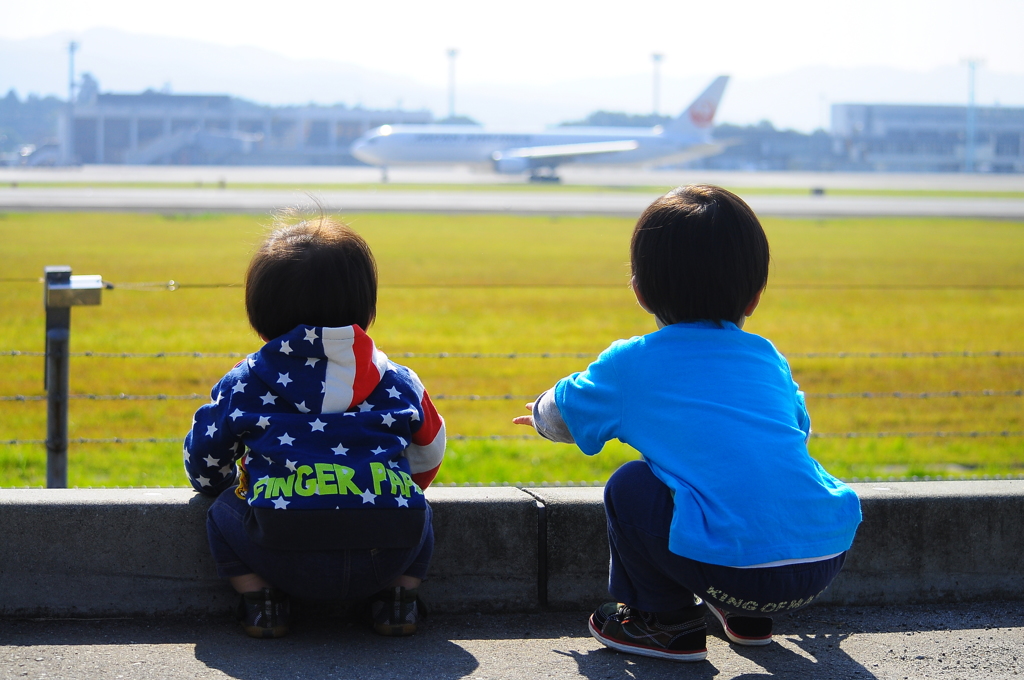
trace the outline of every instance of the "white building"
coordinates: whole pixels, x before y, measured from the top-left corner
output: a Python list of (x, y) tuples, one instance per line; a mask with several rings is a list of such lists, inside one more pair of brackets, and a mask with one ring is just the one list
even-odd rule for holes
[(350, 143), (365, 131), (383, 124), (432, 122), (430, 111), (374, 110), (347, 107), (343, 105), (270, 107), (223, 95), (179, 95), (148, 90), (140, 94), (100, 94), (95, 80), (86, 74), (72, 112), (74, 126), (69, 126), (67, 113), (59, 125), (63, 152), (68, 162), (108, 164), (234, 164), (315, 165), (356, 163), (349, 153)]
[[(843, 157), (845, 164), (853, 168), (881, 171), (965, 172), (971, 150), (968, 144), (968, 108), (961, 106), (898, 105), (874, 104), (834, 104), (832, 108), (832, 133), (835, 139), (835, 153)], [(1024, 172), (1024, 108), (990, 107), (974, 107), (974, 170), (980, 172)]]

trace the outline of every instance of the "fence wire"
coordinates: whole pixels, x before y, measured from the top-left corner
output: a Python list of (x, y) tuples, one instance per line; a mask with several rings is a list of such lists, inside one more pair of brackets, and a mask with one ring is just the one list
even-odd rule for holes
[[(844, 399), (926, 399), (992, 397), (1024, 397), (1024, 388), (1015, 390), (961, 390), (926, 392), (901, 391), (885, 392), (810, 393), (805, 393), (805, 398), (833, 400)], [(69, 399), (99, 401), (196, 401), (210, 399), (207, 395), (193, 393), (186, 395), (134, 395), (121, 393), (114, 395), (82, 394), (69, 395)], [(444, 394), (430, 395), (433, 401), (511, 401), (535, 399), (539, 393), (531, 394), (475, 395)], [(47, 395), (0, 395), (0, 402), (31, 402), (46, 401)]]
[[(923, 432), (854, 432), (832, 433), (811, 433), (811, 439), (877, 439), (900, 438), (1011, 438), (1024, 437), (1024, 431), (927, 431)], [(145, 443), (183, 443), (184, 437), (140, 437), (70, 438), (66, 441), (70, 444), (122, 444)], [(448, 441), (544, 440), (541, 436), (528, 434), (518, 435), (466, 435), (456, 434), (447, 436)], [(46, 445), (47, 439), (0, 439), (0, 445), (16, 446), (21, 445)]]
[[(772, 283), (770, 288), (774, 290), (799, 290), (818, 291), (847, 290), (880, 291), (905, 291), (954, 290), (976, 291), (999, 290), (1024, 290), (1024, 284), (975, 284), (965, 283), (931, 284), (896, 283), (889, 284), (831, 283), (797, 283)], [(517, 288), (574, 288), (578, 289), (629, 288), (626, 282), (549, 282), (409, 282), (383, 284), (382, 289), (442, 289)], [(108, 290), (159, 292), (186, 289), (206, 289), (239, 288), (244, 284), (219, 282), (211, 283), (190, 283), (171, 279), (164, 281), (140, 282), (103, 282)], [(45, 283), (42, 277), (25, 277), (21, 278), (0, 278), (0, 283)]]
[[(868, 352), (847, 351), (833, 352), (800, 352), (784, 354), (789, 359), (909, 359), (932, 358), (1011, 358), (1024, 357), (1024, 351), (991, 350), (987, 351), (938, 351)], [(408, 359), (554, 359), (572, 358), (587, 359), (596, 358), (599, 354), (592, 352), (428, 352), (397, 352), (388, 354), (392, 357)], [(248, 353), (230, 352), (209, 352), (193, 351), (140, 353), (136, 352), (106, 352), (85, 351), (68, 353), (70, 357), (139, 359), (186, 358), (245, 358)], [(46, 357), (45, 351), (0, 350), (0, 356), (23, 357)]]

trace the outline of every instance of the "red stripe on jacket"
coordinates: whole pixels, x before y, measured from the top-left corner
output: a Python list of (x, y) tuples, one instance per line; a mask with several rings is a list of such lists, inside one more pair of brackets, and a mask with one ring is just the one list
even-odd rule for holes
[(365, 401), (381, 380), (381, 375), (374, 361), (375, 348), (372, 339), (355, 323), (352, 327), (354, 333), (352, 349), (356, 367), (355, 377), (352, 385), (353, 397), (349, 408)]

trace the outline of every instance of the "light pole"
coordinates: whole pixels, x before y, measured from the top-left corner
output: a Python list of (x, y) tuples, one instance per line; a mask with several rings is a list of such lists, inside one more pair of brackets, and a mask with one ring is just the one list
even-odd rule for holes
[(71, 41), (68, 46), (69, 60), (69, 82), (67, 115), (68, 119), (67, 128), (65, 138), (66, 138), (65, 161), (67, 165), (73, 165), (75, 156), (74, 149), (74, 99), (75, 81), (74, 56), (79, 46), (77, 42)]
[(975, 76), (977, 67), (983, 64), (983, 60), (975, 58), (961, 60), (968, 68), (968, 102), (966, 114), (965, 172), (971, 173), (975, 172), (976, 140)]
[(458, 50), (450, 47), (447, 51), (447, 55), (449, 59), (449, 83), (448, 102), (449, 106), (448, 115), (449, 118), (454, 118), (455, 114), (455, 69), (456, 59), (458, 55)]
[(663, 57), (663, 53), (652, 53), (653, 71), (653, 89), (652, 93), (653, 107), (653, 114), (658, 116), (659, 110), (660, 86), (660, 68)]

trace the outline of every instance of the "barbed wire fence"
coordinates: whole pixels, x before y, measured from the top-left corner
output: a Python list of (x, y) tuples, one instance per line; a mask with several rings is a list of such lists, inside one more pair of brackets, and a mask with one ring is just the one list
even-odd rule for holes
[[(866, 399), (922, 399), (1024, 398), (1024, 389), (1011, 390), (877, 391), (805, 393), (806, 398), (814, 400)], [(791, 359), (932, 359), (951, 358), (966, 359), (1023, 357), (1024, 351), (988, 351), (898, 352), (805, 352), (786, 355)], [(950, 439), (1005, 438), (1024, 437), (1024, 431), (955, 431), (933, 430), (904, 432), (861, 432), (811, 433), (811, 439), (856, 439), (927, 438)], [(397, 358), (446, 359), (557, 359), (562, 358), (593, 359), (598, 355), (590, 352), (398, 352), (391, 355)], [(144, 352), (111, 352), (83, 351), (69, 354), (74, 357), (94, 359), (171, 359), (244, 358), (248, 354), (234, 352), (180, 351)], [(205, 401), (210, 397), (202, 394), (71, 394), (68, 399), (86, 401)], [(160, 444), (181, 444), (182, 437), (71, 437), (67, 443), (81, 445)], [(536, 398), (536, 394), (442, 394), (431, 396), (434, 401), (526, 401)], [(538, 435), (467, 435), (455, 434), (448, 437), (452, 441), (543, 441)], [(865, 477), (846, 481), (928, 481), (934, 479), (950, 479), (951, 475)], [(598, 486), (601, 480), (590, 482), (490, 483), (490, 486)], [(47, 400), (47, 395), (0, 395), (0, 402), (39, 402)], [(10, 438), (0, 440), (0, 446), (46, 445), (46, 439)], [(2, 350), (0, 356), (31, 358), (46, 357), (45, 351)], [(1024, 478), (1024, 475), (974, 475), (969, 478), (984, 479)], [(484, 486), (484, 483), (452, 483), (448, 486)]]
[[(785, 356), (789, 359), (949, 359), (1015, 358), (1024, 357), (1024, 351), (885, 351), (873, 352), (855, 351), (790, 353)], [(996, 397), (1023, 397), (1024, 389), (1010, 390), (974, 390), (806, 393), (807, 399), (958, 399)], [(503, 360), (530, 359), (594, 359), (598, 354), (591, 352), (458, 352), (399, 352), (390, 354), (393, 358), (412, 359)], [(1024, 431), (937, 431), (913, 432), (861, 432), (811, 433), (812, 439), (965, 438), (1024, 438)], [(971, 290), (1024, 290), (1024, 285), (990, 285), (836, 284), (830, 285), (800, 284), (777, 284), (772, 288), (806, 290), (927, 290), (948, 289)], [(69, 357), (105, 359), (174, 359), (245, 358), (247, 353), (193, 351), (128, 352), (81, 351), (64, 353)], [(149, 292), (194, 289), (239, 288), (237, 283), (186, 283), (169, 280), (156, 282), (118, 283), (103, 282), (106, 289)], [(145, 395), (120, 393), (66, 395), (69, 400), (105, 401), (201, 401), (210, 398), (201, 394), (173, 395), (161, 394)], [(391, 284), (395, 288), (461, 288), (521, 287), (618, 288), (622, 284), (527, 284), (519, 283), (495, 284)], [(115, 437), (67, 438), (69, 444), (154, 444), (181, 443), (182, 437)], [(534, 399), (537, 395), (510, 394), (490, 395), (463, 394), (440, 394), (431, 396), (436, 401), (520, 401)], [(447, 438), (453, 441), (543, 440), (538, 435), (469, 435), (453, 434)], [(890, 481), (944, 479), (947, 475), (905, 477), (853, 478), (847, 481)], [(47, 351), (0, 350), (0, 357), (48, 358)], [(35, 402), (48, 400), (48, 395), (16, 395), (0, 395), (0, 402)], [(0, 439), (0, 446), (47, 445), (48, 439)], [(44, 278), (0, 278), (0, 283), (40, 283)], [(1024, 478), (1024, 475), (981, 475), (983, 479)], [(561, 482), (528, 483), (515, 486), (562, 486)], [(461, 486), (483, 486), (466, 482)]]
[[(1024, 397), (1024, 389), (1016, 390), (963, 390), (928, 392), (913, 392), (905, 391), (885, 392), (805, 393), (805, 398), (834, 400), (843, 399), (929, 399), (985, 397)], [(85, 394), (69, 395), (69, 399), (99, 401), (196, 401), (208, 399), (205, 395), (194, 393), (186, 395), (168, 395), (164, 394), (144, 395), (133, 395), (121, 393), (114, 395)], [(524, 394), (480, 395), (473, 394), (461, 395), (442, 394), (430, 395), (433, 401), (507, 401), (528, 400), (536, 398), (537, 394), (528, 395)], [(48, 398), (44, 395), (0, 395), (0, 401), (44, 401)]]
[[(769, 284), (770, 289), (785, 290), (830, 291), (835, 290), (896, 291), (964, 290), (969, 291), (1010, 290), (1024, 290), (1024, 284), (954, 283), (930, 284), (900, 283), (823, 283), (782, 282)], [(628, 288), (628, 283), (600, 282), (525, 282), (517, 281), (495, 282), (469, 282), (387, 282), (386, 288), (410, 289), (508, 288), (583, 288), (587, 289), (618, 288)], [(140, 282), (112, 282), (104, 280), (104, 284), (111, 290), (154, 292), (199, 289), (241, 288), (242, 283), (224, 282), (193, 283), (171, 279), (164, 281)], [(28, 283), (37, 284), (45, 282), (42, 277), (17, 277), (13, 278), (0, 278), (0, 284)]]

